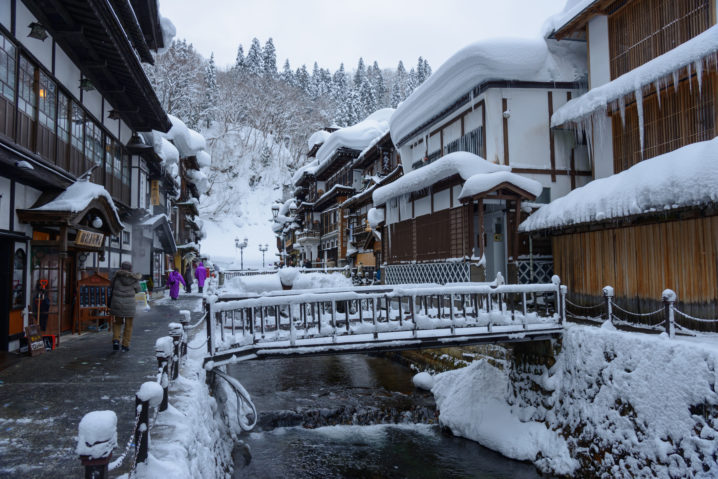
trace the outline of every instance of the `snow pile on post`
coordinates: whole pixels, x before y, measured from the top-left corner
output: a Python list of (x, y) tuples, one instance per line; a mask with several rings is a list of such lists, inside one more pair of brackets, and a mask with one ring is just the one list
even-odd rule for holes
[(81, 456), (88, 456), (92, 459), (106, 458), (110, 455), (117, 444), (117, 417), (114, 411), (106, 410), (102, 411), (93, 411), (85, 415), (81, 420), (78, 427), (78, 441), (76, 449), (76, 453)]
[(399, 145), (428, 119), (452, 105), (463, 95), (470, 93), (473, 88), (491, 80), (540, 81), (577, 81), (583, 76), (586, 69), (585, 53), (580, 54), (580, 45), (570, 45), (577, 42), (566, 42), (560, 45), (553, 41), (550, 50), (546, 40), (537, 37), (536, 39), (494, 39), (477, 42), (458, 51), (438, 69), (399, 106), (391, 118), (390, 125), (391, 136), (395, 145)]
[(439, 181), (452, 176), (458, 174), (465, 180), (476, 174), (492, 173), (502, 171), (510, 171), (510, 167), (489, 162), (470, 152), (455, 152), (444, 156), (438, 160), (423, 167), (410, 172), (391, 183), (376, 189), (373, 193), (373, 199), (374, 205), (382, 205), (392, 198), (425, 188)]
[(584, 223), (595, 222), (641, 214), (657, 212), (718, 202), (718, 138), (708, 141), (694, 143), (668, 153), (638, 163), (627, 170), (609, 177), (595, 180), (540, 208), (519, 226), (520, 231), (533, 231)]
[(336, 151), (340, 148), (349, 148), (358, 150), (362, 150), (376, 138), (385, 134), (389, 128), (389, 120), (395, 110), (390, 108), (385, 108), (374, 112), (362, 121), (354, 125), (340, 129), (330, 134), (317, 152), (317, 159), (320, 166), (329, 161)]
[[(653, 84), (656, 90), (667, 88), (672, 82), (674, 90), (678, 88), (679, 74), (680, 69), (687, 68), (689, 75), (693, 68), (697, 72), (698, 88), (702, 88), (701, 81), (703, 68), (715, 68), (718, 64), (718, 26), (714, 26), (667, 52), (605, 84), (595, 88), (565, 104), (554, 113), (551, 119), (551, 126), (558, 126), (569, 122), (580, 123), (596, 112), (603, 116), (609, 104), (618, 102), (627, 95), (633, 94), (639, 105), (639, 122), (643, 124), (641, 106), (645, 88)], [(625, 113), (625, 98), (621, 104), (612, 105), (614, 111), (618, 106), (623, 116)]]
[(489, 191), (503, 183), (509, 183), (527, 192), (536, 197), (541, 194), (543, 187), (538, 181), (515, 174), (508, 171), (499, 171), (497, 172), (474, 175), (467, 179), (459, 196), (460, 200), (478, 195)]

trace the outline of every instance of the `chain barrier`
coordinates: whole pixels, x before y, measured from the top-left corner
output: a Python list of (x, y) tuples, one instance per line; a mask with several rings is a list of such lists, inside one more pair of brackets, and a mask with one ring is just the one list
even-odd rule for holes
[(205, 319), (207, 315), (207, 314), (206, 310), (204, 314), (198, 321), (198, 322), (193, 325), (189, 326), (186, 327), (186, 330), (191, 330), (199, 326)]
[(583, 306), (572, 302), (566, 298), (566, 303), (573, 307), (581, 309), (593, 309), (599, 307), (603, 307), (605, 303), (600, 303), (595, 305), (589, 306)]
[(652, 324), (644, 324), (627, 321), (616, 316), (617, 315), (612, 315), (612, 323), (620, 325), (633, 327), (639, 329), (646, 329), (650, 330), (663, 331), (664, 329), (660, 324), (662, 323)]
[(658, 310), (648, 313), (637, 313), (626, 310), (619, 306), (614, 302), (612, 300), (612, 306), (616, 309), (626, 314), (627, 314), (638, 317), (646, 317), (655, 315), (658, 313), (662, 313), (664, 312), (664, 308), (659, 308)]
[(130, 449), (130, 447), (134, 446), (134, 438), (136, 429), (139, 422), (140, 415), (137, 411), (134, 425), (132, 428), (132, 432), (130, 437), (126, 444), (125, 450), (123, 452), (115, 461), (111, 462), (108, 466), (108, 470), (113, 470), (119, 468), (122, 464)]
[(188, 344), (187, 347), (188, 349), (195, 350), (201, 349), (205, 347), (207, 343), (208, 340), (206, 339), (201, 345), (197, 347), (193, 347)]
[(718, 319), (700, 318), (695, 317), (681, 311), (674, 307), (674, 312), (686, 318), (697, 322), (706, 323), (717, 323)]

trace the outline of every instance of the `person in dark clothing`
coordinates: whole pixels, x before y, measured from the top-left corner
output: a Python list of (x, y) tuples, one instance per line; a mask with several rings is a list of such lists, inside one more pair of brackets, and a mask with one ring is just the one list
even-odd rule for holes
[(136, 307), (135, 294), (141, 291), (139, 280), (142, 275), (133, 273), (131, 263), (126, 261), (121, 264), (121, 269), (116, 272), (111, 283), (112, 291), (112, 295), (110, 303), (110, 313), (113, 317), (113, 349), (116, 350), (120, 349), (120, 338), (122, 341), (122, 351), (126, 353), (129, 349)]
[(191, 293), (191, 288), (193, 280), (192, 262), (188, 261), (185, 267), (184, 274), (183, 274), (185, 290), (187, 293)]

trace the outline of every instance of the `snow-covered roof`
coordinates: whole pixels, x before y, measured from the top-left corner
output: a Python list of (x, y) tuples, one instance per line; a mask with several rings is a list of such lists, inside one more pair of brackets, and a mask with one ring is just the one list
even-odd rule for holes
[(206, 151), (202, 150), (197, 153), (196, 157), (200, 168), (207, 167), (211, 166), (211, 156)]
[[(571, 45), (575, 42), (558, 42), (538, 38), (534, 39), (499, 39), (483, 40), (470, 45), (460, 50), (440, 67), (399, 106), (391, 118), (390, 129), (393, 142), (397, 146), (428, 120), (452, 105), (461, 97), (477, 86), (491, 80), (543, 81), (576, 81), (585, 76), (586, 68), (585, 50), (581, 54), (580, 45)], [(551, 51), (546, 43), (551, 42)]]
[(165, 220), (169, 221), (169, 219), (167, 215), (163, 213), (164, 214), (159, 214), (151, 217), (145, 220), (140, 223), (141, 226), (150, 226), (150, 227), (154, 226), (164, 219)]
[(308, 147), (310, 150), (316, 145), (324, 143), (330, 135), (330, 132), (323, 130), (318, 130), (309, 137), (308, 142)]
[(348, 148), (362, 151), (375, 139), (384, 135), (389, 128), (389, 120), (395, 110), (390, 108), (386, 108), (376, 111), (360, 122), (354, 125), (340, 129), (330, 134), (317, 152), (316, 157), (321, 168), (330, 159), (339, 148)]
[(311, 175), (315, 173), (319, 165), (316, 159), (306, 164), (297, 170), (292, 177), (292, 184), (296, 184), (302, 177), (306, 173)]
[(492, 190), (503, 183), (508, 183), (517, 187), (527, 192), (536, 197), (541, 194), (543, 187), (540, 182), (508, 171), (498, 171), (496, 172), (476, 174), (467, 179), (459, 196), (459, 200), (466, 198), (470, 198)]
[(642, 96), (642, 88), (655, 82), (658, 87), (662, 85), (666, 86), (672, 81), (676, 86), (678, 81), (678, 72), (683, 68), (695, 68), (700, 82), (705, 57), (711, 57), (712, 66), (716, 64), (715, 56), (718, 51), (718, 24), (669, 51), (603, 85), (592, 89), (585, 94), (573, 99), (554, 112), (551, 121), (552, 127), (590, 116), (596, 110), (605, 110), (608, 104), (632, 93), (637, 97)]
[(712, 140), (695, 143), (673, 151), (638, 163), (629, 169), (609, 177), (595, 180), (540, 208), (520, 225), (520, 231), (533, 231), (612, 219), (718, 202), (718, 136)]
[(168, 140), (166, 138), (159, 135), (153, 135), (154, 141), (153, 148), (158, 157), (161, 158), (165, 165), (174, 164), (178, 163), (180, 158), (178, 149)]
[(109, 193), (102, 185), (97, 184), (84, 180), (79, 180), (72, 184), (64, 191), (54, 199), (44, 205), (33, 209), (37, 211), (62, 211), (79, 212), (88, 207), (92, 200), (102, 197), (106, 199), (118, 223), (122, 224), (116, 207)]
[(369, 224), (372, 228), (377, 228), (378, 225), (385, 220), (385, 213), (383, 208), (370, 208), (367, 213), (367, 220)]
[(579, 16), (587, 9), (599, 0), (567, 0), (565, 5), (561, 12), (551, 16), (545, 20), (542, 28), (543, 36), (548, 37), (553, 33), (561, 29), (569, 23), (575, 18)]
[(187, 127), (183, 121), (172, 115), (168, 114), (168, 117), (172, 123), (172, 127), (165, 135), (166, 138), (172, 140), (182, 157), (194, 156), (200, 151), (206, 149), (206, 142), (204, 137), (197, 132)]
[(483, 173), (490, 173), (500, 171), (510, 171), (510, 167), (491, 163), (472, 153), (466, 152), (455, 152), (444, 156), (438, 160), (425, 166), (407, 173), (395, 181), (376, 189), (373, 193), (373, 201), (375, 206), (384, 204), (391, 198), (410, 193), (427, 187), (437, 182), (458, 174), (465, 180), (476, 174)]

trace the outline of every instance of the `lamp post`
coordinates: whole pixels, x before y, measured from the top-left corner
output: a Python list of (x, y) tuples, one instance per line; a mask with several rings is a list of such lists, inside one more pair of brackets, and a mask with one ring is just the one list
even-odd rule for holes
[(262, 245), (260, 243), (259, 248), (260, 252), (262, 252), (262, 267), (264, 270), (265, 266), (265, 253), (268, 249), (268, 244)]
[(239, 249), (240, 251), (240, 259), (241, 257), (240, 269), (243, 270), (243, 249), (247, 247), (248, 242), (247, 238), (243, 238), (243, 242), (240, 243), (239, 238), (235, 238), (235, 247)]
[(274, 220), (276, 221), (280, 208), (279, 204), (275, 203), (276, 204), (273, 204), (271, 208), (272, 210), (272, 215)]

